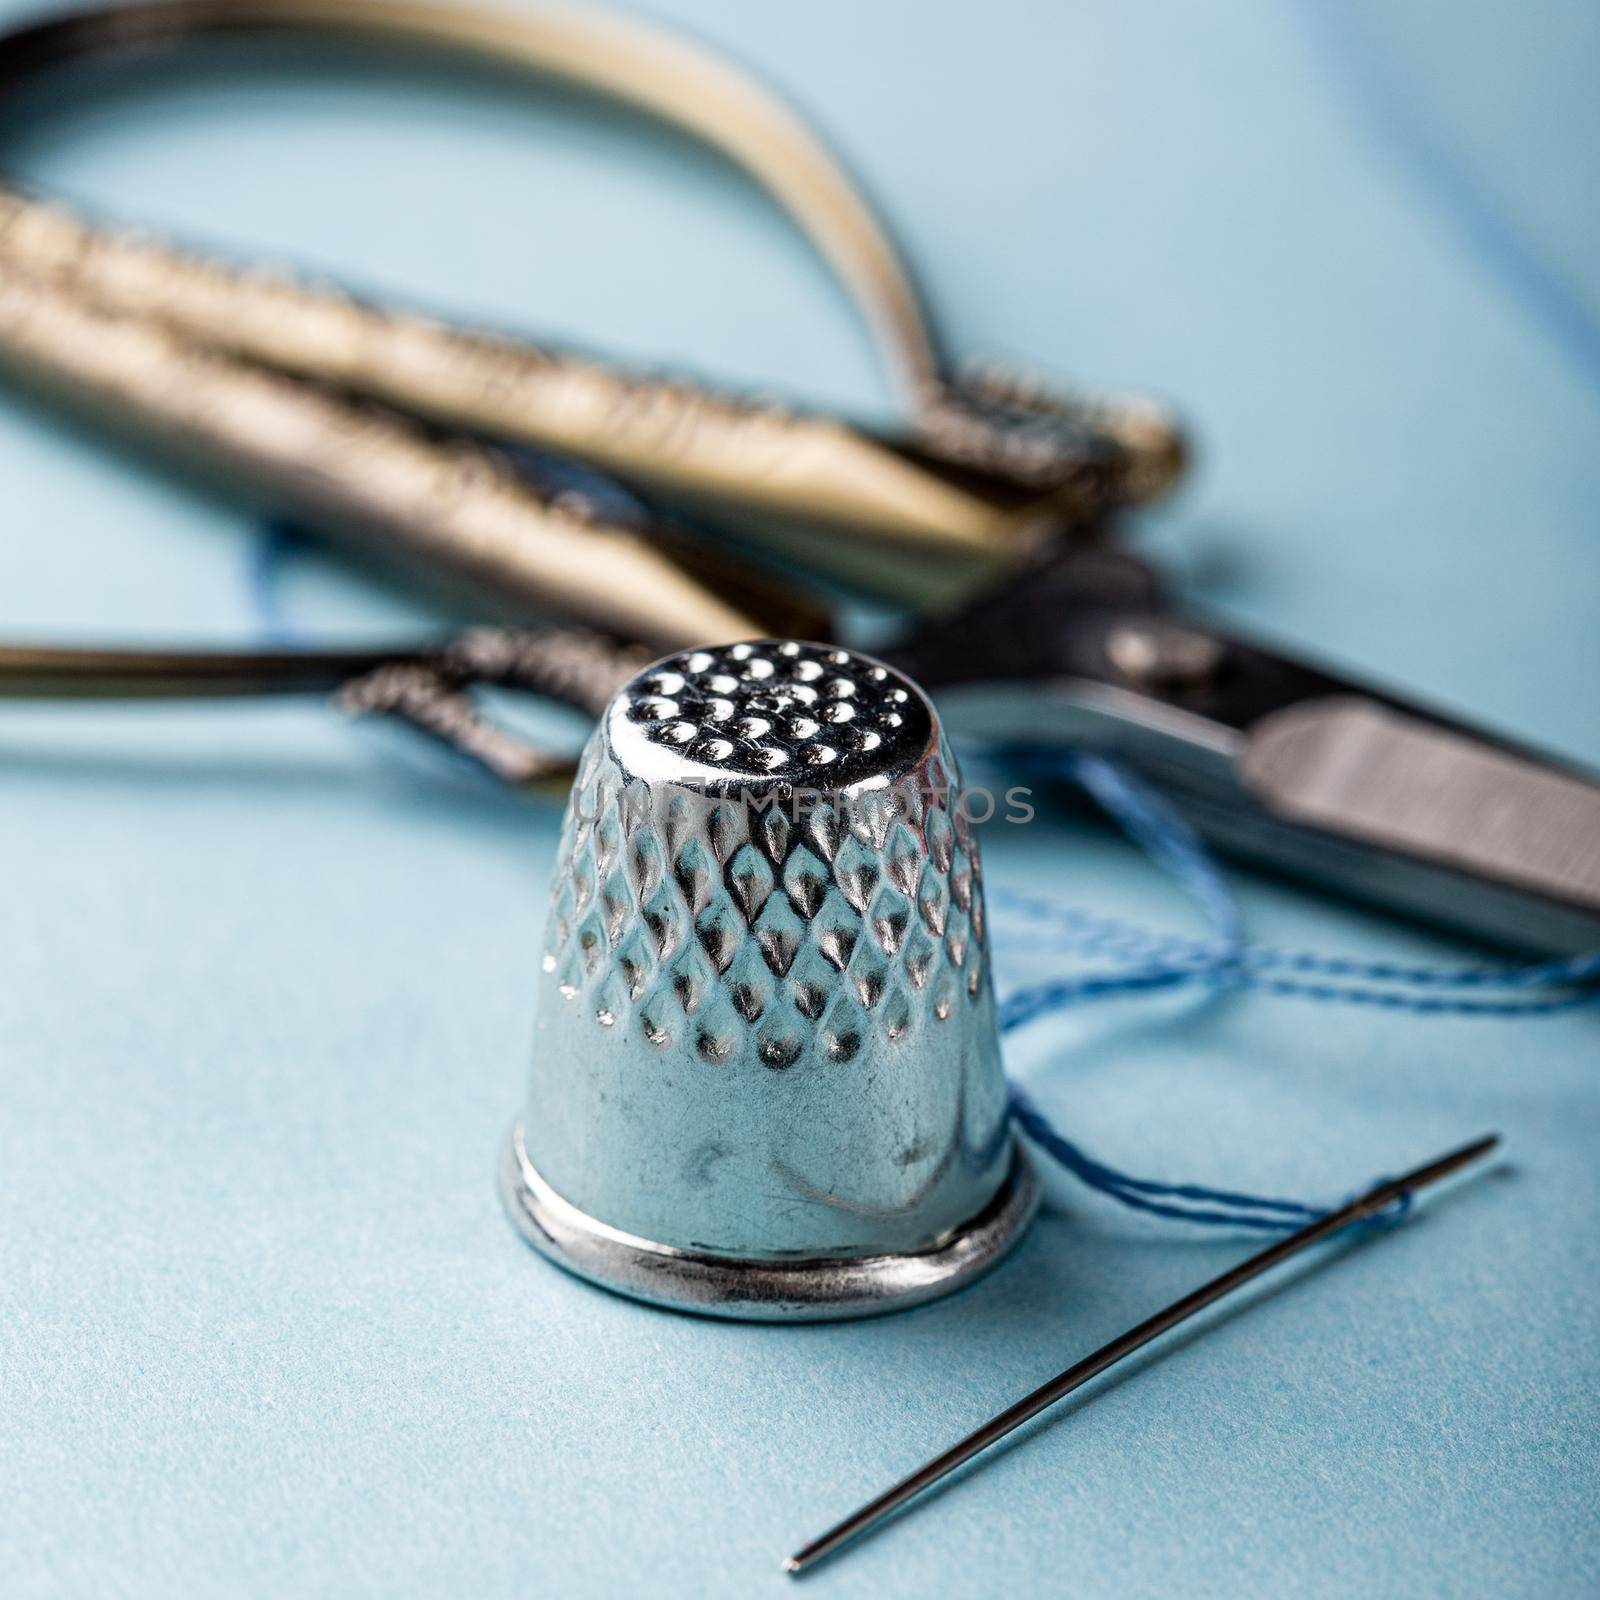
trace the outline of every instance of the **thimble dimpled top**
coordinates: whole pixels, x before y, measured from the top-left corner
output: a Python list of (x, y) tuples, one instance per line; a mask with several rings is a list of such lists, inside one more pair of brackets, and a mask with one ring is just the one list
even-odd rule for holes
[[(926, 1264), (986, 1217), (982, 1255), (994, 1255), (996, 1198), (1008, 1193), (1004, 1244), (1020, 1230), (1032, 1197), (1019, 1196), (993, 1010), (977, 852), (960, 800), (957, 769), (930, 702), (906, 678), (863, 655), (826, 646), (768, 641), (682, 653), (649, 668), (615, 697), (585, 750), (563, 827), (542, 964), (532, 1090), (512, 1156), (522, 1183), (583, 1228), (626, 1237), (629, 1247), (752, 1263), (845, 1263), (901, 1255), (923, 1262), (920, 1298), (938, 1290)], [(649, 1298), (681, 1300), (669, 1270), (652, 1289), (570, 1257), (511, 1195), (523, 1231), (567, 1265)], [(767, 1314), (727, 1304), (699, 1308)]]

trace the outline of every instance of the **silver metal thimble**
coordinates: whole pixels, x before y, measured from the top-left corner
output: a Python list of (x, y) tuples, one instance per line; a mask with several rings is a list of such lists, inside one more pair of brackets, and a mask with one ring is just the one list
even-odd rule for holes
[(562, 830), (539, 986), (532, 1089), (503, 1161), (505, 1201), (527, 1239), (566, 1269), (646, 1301), (719, 1315), (775, 1319), (838, 1317), (892, 1310), (957, 1288), (995, 1263), (1027, 1226), (1038, 1189), (1010, 1130), (990, 979), (979, 863), (954, 759), (931, 703), (909, 679), (864, 655), (824, 645), (763, 641), (679, 653), (644, 671), (613, 698), (583, 755)]

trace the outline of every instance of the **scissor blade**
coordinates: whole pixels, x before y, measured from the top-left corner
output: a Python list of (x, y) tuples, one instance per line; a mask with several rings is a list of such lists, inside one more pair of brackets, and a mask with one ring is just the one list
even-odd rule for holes
[(1203, 622), (1166, 614), (1155, 579), (1139, 562), (1114, 552), (1085, 552), (1052, 563), (890, 654), (934, 692), (950, 727), (992, 739), (1090, 749), (1112, 756), (1158, 788), (1207, 838), (1229, 851), (1349, 895), (1514, 946), (1554, 951), (1600, 948), (1600, 782), (1590, 773)]
[(1530, 890), (1575, 900), (1600, 914), (1600, 784), (1370, 701), (1352, 697), (1310, 702), (1273, 714), (1252, 728), (1239, 767), (1246, 787), (1278, 815), (1389, 850), (1418, 855)]
[(0, 645), (0, 699), (116, 700), (218, 698), (328, 693), (381, 667), (398, 664), (422, 664), (434, 658), (432, 650), (264, 651), (225, 652), (175, 650), (93, 649), (24, 645)]
[(625, 645), (585, 630), (566, 628), (519, 630), (478, 627), (445, 639), (414, 641), (387, 648), (228, 650), (78, 647), (14, 643), (0, 645), (0, 699), (75, 699), (120, 700), (238, 697), (329, 693), (383, 674), (424, 673), (453, 688), (480, 685), (519, 690), (598, 715), (619, 686), (650, 662), (651, 646)]

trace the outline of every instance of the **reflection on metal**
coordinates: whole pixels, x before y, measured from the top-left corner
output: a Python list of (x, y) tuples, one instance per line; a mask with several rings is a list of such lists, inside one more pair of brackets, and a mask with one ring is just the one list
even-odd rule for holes
[(826, 1318), (891, 1310), (958, 1288), (999, 1259), (1024, 1230), (1038, 1196), (1012, 1134), (992, 997), (978, 856), (953, 759), (931, 706), (912, 683), (868, 657), (829, 647), (769, 641), (667, 657), (632, 681), (612, 700), (579, 765), (559, 846), (538, 992), (532, 1085), (502, 1173), (508, 1208), (528, 1240), (563, 1267), (624, 1293), (693, 1311), (754, 1318)]

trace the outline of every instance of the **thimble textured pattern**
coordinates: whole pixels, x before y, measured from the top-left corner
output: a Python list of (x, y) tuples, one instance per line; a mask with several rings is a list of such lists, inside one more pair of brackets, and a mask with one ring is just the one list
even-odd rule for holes
[(649, 669), (617, 695), (583, 755), (563, 829), (542, 963), (533, 1092), (523, 1124), (528, 1159), (559, 1195), (602, 1223), (659, 1243), (751, 1257), (845, 1257), (924, 1249), (982, 1212), (1009, 1167), (1010, 1147), (988, 968), (978, 861), (953, 758), (926, 697), (892, 670), (852, 652), (783, 641), (686, 652)]
[[(656, 794), (643, 778), (626, 778), (597, 736), (583, 758), (559, 853), (545, 961), (565, 1002), (587, 1013), (596, 1027), (632, 1029), (659, 1051), (687, 1044), (707, 1066), (746, 1060), (780, 1071), (814, 1053), (839, 1064), (856, 1058), (870, 1033), (911, 1046), (916, 1028), (939, 1026), (985, 991), (985, 946), (977, 851), (959, 801), (955, 763), (942, 737), (930, 758), (893, 791), (835, 800), (819, 794), (774, 792), (764, 803), (745, 792), (709, 805), (696, 793)], [(713, 757), (736, 755), (731, 738), (719, 733), (674, 734), (696, 701), (680, 692), (670, 711), (651, 706), (667, 737), (710, 742)], [(768, 734), (757, 755), (767, 772), (822, 772), (803, 739), (784, 749)], [(859, 708), (853, 733), (873, 718), (876, 683), (833, 661), (829, 680)], [(748, 668), (766, 657), (729, 662), (706, 651), (702, 679), (726, 683), (725, 667)], [(767, 693), (748, 699), (781, 700), (786, 681), (766, 678)], [(724, 717), (732, 730), (760, 719)]]

